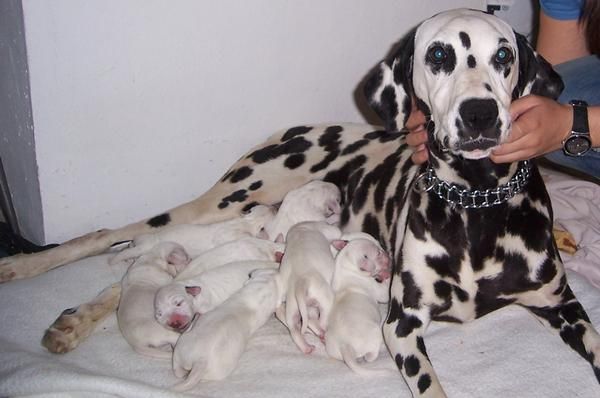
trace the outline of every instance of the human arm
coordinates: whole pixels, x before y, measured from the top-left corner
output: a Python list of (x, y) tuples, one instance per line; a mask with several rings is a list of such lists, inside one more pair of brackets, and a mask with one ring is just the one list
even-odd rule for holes
[(559, 19), (549, 16), (542, 7), (539, 16), (539, 27), (536, 48), (537, 52), (553, 65), (556, 65), (567, 61), (585, 56), (590, 54), (586, 41), (585, 30), (584, 26), (577, 18), (569, 19)]
[[(570, 133), (573, 121), (573, 113), (572, 106), (567, 104), (561, 104), (551, 99), (534, 95), (529, 95), (513, 101), (511, 105), (511, 114), (513, 121), (512, 131), (507, 141), (492, 151), (491, 159), (496, 163), (502, 163), (511, 162), (533, 158), (562, 148), (562, 142)], [(600, 146), (600, 106), (589, 106), (588, 111), (588, 119), (592, 146), (596, 147)]]

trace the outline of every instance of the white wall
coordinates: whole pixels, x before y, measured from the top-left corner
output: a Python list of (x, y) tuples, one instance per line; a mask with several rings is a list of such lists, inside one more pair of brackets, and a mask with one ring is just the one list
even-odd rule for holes
[(47, 242), (59, 242), (101, 227), (116, 227), (157, 213), (191, 199), (208, 189), (241, 154), (279, 129), (300, 123), (364, 120), (354, 105), (353, 91), (365, 73), (383, 57), (395, 41), (420, 20), (440, 10), (462, 6), (482, 8), (482, 0), (422, 1), (376, 0), (267, 0), (173, 1), (123, 0), (97, 1), (59, 0), (49, 1), (23, 0), (45, 237)]

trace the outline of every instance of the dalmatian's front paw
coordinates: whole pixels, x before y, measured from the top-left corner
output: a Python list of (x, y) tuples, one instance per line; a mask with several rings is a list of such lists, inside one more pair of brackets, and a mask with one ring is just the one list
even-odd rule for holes
[(90, 315), (90, 311), (87, 305), (81, 305), (81, 306), (64, 310), (61, 314), (46, 331), (42, 339), (42, 345), (48, 349), (51, 353), (66, 353), (74, 349), (86, 338), (90, 335), (95, 325)]
[(119, 283), (116, 283), (105, 289), (92, 301), (73, 308), (66, 309), (61, 314), (46, 331), (40, 343), (52, 353), (66, 353), (74, 349), (91, 334), (97, 324), (107, 316), (116, 310), (120, 297), (121, 287)]

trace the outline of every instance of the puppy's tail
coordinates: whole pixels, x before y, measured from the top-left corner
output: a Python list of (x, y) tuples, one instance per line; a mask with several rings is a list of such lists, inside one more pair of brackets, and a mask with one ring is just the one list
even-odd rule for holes
[(356, 373), (362, 376), (369, 377), (397, 377), (397, 371), (395, 370), (383, 368), (366, 368), (360, 365), (356, 360), (356, 352), (350, 345), (344, 344), (340, 349), (343, 360), (350, 369)]
[(205, 370), (205, 365), (207, 364), (201, 363), (193, 363), (192, 368), (185, 379), (185, 380), (173, 386), (172, 389), (175, 391), (181, 392), (189, 390), (198, 384), (202, 379), (203, 374)]

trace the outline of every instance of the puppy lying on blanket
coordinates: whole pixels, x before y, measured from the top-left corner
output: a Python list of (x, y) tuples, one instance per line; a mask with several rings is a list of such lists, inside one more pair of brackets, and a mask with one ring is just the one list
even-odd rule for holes
[(391, 273), (391, 260), (378, 243), (368, 234), (360, 233), (355, 235), (353, 240), (337, 240), (332, 242), (333, 247), (341, 251), (336, 255), (332, 286), (335, 296), (332, 309), (328, 321), (328, 328), (325, 334), (325, 345), (327, 353), (333, 358), (344, 361), (350, 369), (362, 375), (383, 374), (392, 375), (392, 370), (365, 369), (357, 363), (357, 358), (363, 358), (370, 363), (378, 357), (383, 341), (381, 326), (382, 320), (377, 302), (386, 303), (389, 297), (389, 285)]
[(242, 287), (253, 270), (265, 268), (279, 268), (279, 263), (269, 261), (253, 260), (230, 263), (204, 272), (196, 277), (184, 280), (178, 280), (160, 288), (156, 294), (154, 302), (155, 317), (158, 323), (172, 330), (181, 331), (185, 330), (196, 314), (204, 314), (222, 303)]
[(341, 237), (341, 231), (337, 227), (321, 222), (305, 222), (294, 225), (289, 231), (286, 238), (287, 243), (285, 252), (282, 260), (280, 271), (288, 287), (285, 299), (285, 310), (278, 308), (278, 318), (288, 327), (293, 340), (303, 353), (308, 354), (314, 350), (314, 346), (308, 344), (303, 335), (310, 326), (314, 333), (322, 337), (326, 328), (326, 322), (333, 300), (333, 292), (330, 286), (334, 265), (334, 260), (330, 247), (330, 242)]
[(173, 369), (176, 376), (181, 378), (187, 376), (186, 380), (175, 386), (175, 390), (188, 390), (202, 380), (219, 380), (228, 376), (235, 368), (246, 347), (248, 341), (255, 331), (265, 323), (281, 302), (285, 291), (285, 283), (280, 274), (274, 269), (262, 269), (253, 272), (244, 287), (215, 309), (202, 315), (196, 320), (191, 329), (182, 334), (176, 345), (173, 355)]
[(329, 224), (335, 224), (339, 222), (341, 210), (341, 195), (340, 191), (335, 184), (318, 180), (314, 180), (296, 189), (292, 190), (286, 194), (273, 220), (269, 221), (265, 226), (265, 231), (271, 239), (284, 240), (290, 228), (295, 224), (306, 221), (324, 221)]
[(139, 354), (160, 358), (171, 358), (173, 348), (180, 334), (167, 329), (155, 321), (154, 312), (154, 301), (155, 295), (159, 288), (171, 282), (174, 276), (189, 263), (189, 258), (183, 247), (175, 243), (165, 242), (159, 244), (149, 252), (139, 257), (129, 268), (121, 282), (122, 290), (117, 315), (118, 325), (125, 339)]
[(225, 243), (203, 253), (194, 258), (181, 272), (176, 275), (175, 280), (186, 280), (197, 276), (204, 272), (221, 266), (233, 262), (248, 260), (260, 260), (280, 262), (286, 245), (267, 240), (253, 237), (248, 237)]

